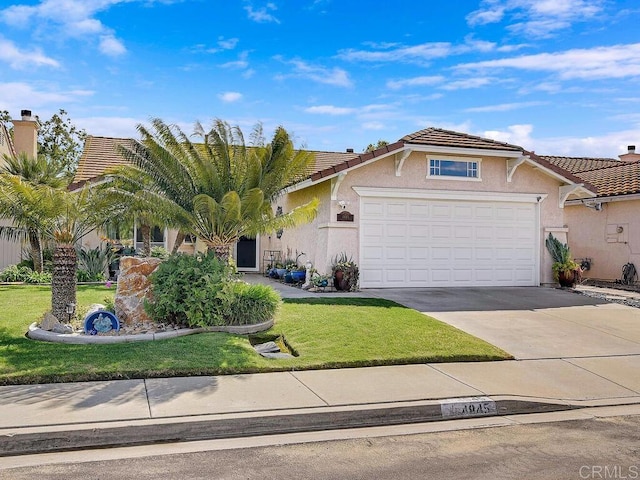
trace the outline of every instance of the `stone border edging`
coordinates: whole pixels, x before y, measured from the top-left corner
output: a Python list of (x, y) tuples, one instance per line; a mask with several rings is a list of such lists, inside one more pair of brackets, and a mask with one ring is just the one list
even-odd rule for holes
[(215, 332), (220, 332), (244, 335), (256, 333), (270, 329), (274, 324), (274, 320), (272, 319), (262, 323), (250, 325), (219, 326), (192, 328), (186, 328), (172, 331), (141, 334), (109, 336), (91, 335), (85, 335), (76, 333), (70, 334), (62, 334), (44, 330), (38, 327), (37, 321), (31, 324), (27, 333), (28, 338), (35, 340), (57, 343), (72, 344), (104, 344), (127, 343), (143, 341), (151, 341), (162, 340), (200, 333)]

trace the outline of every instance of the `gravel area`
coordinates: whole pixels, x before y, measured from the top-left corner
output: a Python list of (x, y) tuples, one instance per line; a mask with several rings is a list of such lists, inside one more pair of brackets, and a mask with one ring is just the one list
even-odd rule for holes
[(573, 290), (575, 293), (591, 297), (605, 300), (612, 303), (617, 303), (637, 308), (640, 308), (640, 292), (635, 290), (623, 289), (619, 289), (615, 288), (615, 283), (610, 286), (605, 287), (589, 285), (577, 285)]

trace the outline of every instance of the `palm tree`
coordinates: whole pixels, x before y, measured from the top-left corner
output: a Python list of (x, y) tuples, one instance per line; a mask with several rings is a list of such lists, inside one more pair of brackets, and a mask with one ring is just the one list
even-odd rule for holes
[[(4, 164), (0, 168), (0, 175), (3, 179), (3, 190), (0, 194), (0, 218), (12, 220), (12, 225), (0, 226), (0, 238), (12, 241), (28, 241), (30, 245), (30, 253), (35, 271), (41, 272), (43, 268), (43, 244), (40, 229), (43, 220), (37, 215), (38, 207), (34, 202), (38, 201), (27, 185), (46, 185), (56, 188), (62, 188), (66, 183), (60, 168), (48, 163), (43, 156), (31, 157), (25, 153), (21, 153), (15, 157), (3, 155)], [(25, 201), (21, 202), (14, 201), (16, 196), (23, 196)]]
[(100, 226), (114, 213), (111, 208), (99, 194), (99, 190), (92, 190), (88, 187), (72, 192), (62, 189), (55, 189), (48, 187), (41, 187), (39, 194), (43, 196), (47, 205), (51, 205), (50, 216), (44, 231), (45, 238), (54, 239), (55, 245), (53, 257), (52, 286), (52, 314), (61, 321), (65, 318), (67, 306), (71, 304), (76, 304), (76, 287), (77, 255), (75, 245), (84, 236)]
[(39, 193), (39, 188), (15, 175), (5, 174), (0, 174), (0, 218), (10, 220), (11, 225), (0, 225), (0, 239), (12, 241), (29, 241), (35, 271), (41, 272), (43, 268), (42, 239), (42, 229), (47, 223), (52, 206), (46, 203), (47, 199), (43, 198)]
[(208, 132), (200, 124), (196, 124), (196, 133), (204, 142), (196, 145), (177, 126), (169, 126), (159, 119), (152, 119), (151, 129), (138, 125), (141, 140), (119, 147), (120, 154), (132, 164), (114, 174), (118, 181), (140, 186), (147, 184), (150, 188), (138, 191), (137, 195), (144, 202), (159, 209), (183, 232), (197, 236), (221, 259), (227, 260), (234, 244), (243, 236), (251, 237), (283, 228), (288, 228), (313, 219), (317, 211), (318, 199), (313, 200), (283, 215), (275, 216), (272, 204), (287, 186), (303, 178), (313, 161), (312, 155), (302, 150), (295, 150), (289, 135), (284, 128), (278, 126), (270, 143), (265, 144), (260, 126), (253, 130), (253, 146), (247, 147), (240, 129), (216, 119)]

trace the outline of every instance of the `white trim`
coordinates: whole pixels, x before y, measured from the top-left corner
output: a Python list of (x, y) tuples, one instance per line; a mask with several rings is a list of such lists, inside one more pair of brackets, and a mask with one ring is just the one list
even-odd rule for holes
[[(427, 163), (426, 179), (449, 180), (473, 181), (482, 182), (482, 158), (474, 157), (459, 157), (443, 155), (439, 155), (435, 156), (431, 155), (426, 155)], [(463, 163), (471, 163), (475, 162), (477, 165), (477, 176), (475, 177), (443, 175), (431, 175), (431, 165), (430, 167), (431, 160), (442, 160)]]
[(559, 187), (559, 208), (564, 208), (565, 203), (570, 195), (575, 194), (582, 193), (586, 193), (587, 197), (585, 198), (595, 198), (596, 194), (590, 191), (584, 187), (584, 184), (570, 184), (568, 185), (564, 185)]
[(318, 229), (334, 228), (345, 229), (355, 229), (359, 228), (358, 224), (349, 222), (332, 222), (328, 223), (324, 223), (317, 226)]
[(516, 159), (507, 159), (507, 182), (511, 182), (514, 174), (517, 168), (530, 158), (529, 156), (522, 156)]
[(340, 172), (337, 176), (332, 178), (331, 181), (331, 200), (337, 200), (337, 196), (339, 188), (341, 184), (345, 178), (347, 174), (347, 172)]
[[(255, 267), (238, 267), (239, 272), (260, 272), (260, 258), (259, 254), (260, 250), (260, 237), (258, 234), (255, 239), (256, 248), (255, 255)], [(233, 253), (233, 257), (237, 265), (237, 249), (238, 241), (234, 245)]]
[(430, 190), (414, 189), (392, 188), (366, 187), (352, 186), (353, 190), (361, 197), (400, 198), (432, 199), (437, 200), (464, 200), (487, 201), (495, 201), (519, 203), (539, 203), (549, 196), (543, 193), (520, 193), (498, 192), (467, 191), (463, 190)]
[(397, 154), (396, 153), (395, 166), (395, 175), (398, 177), (402, 176), (401, 175), (401, 171), (404, 164), (413, 151), (411, 148), (404, 148), (403, 151), (402, 155), (398, 158)]
[(466, 155), (486, 157), (494, 157), (517, 158), (521, 157), (524, 153), (521, 151), (499, 150), (473, 148), (453, 147), (447, 147), (432, 145), (405, 144), (405, 148), (410, 148), (414, 151), (432, 153), (441, 153), (455, 155)]
[[(591, 197), (598, 203), (603, 203), (616, 202), (627, 201), (640, 200), (640, 194), (629, 194), (625, 195), (608, 196), (600, 197)], [(573, 199), (565, 201), (565, 205), (571, 206), (574, 205), (583, 205), (583, 199)]]

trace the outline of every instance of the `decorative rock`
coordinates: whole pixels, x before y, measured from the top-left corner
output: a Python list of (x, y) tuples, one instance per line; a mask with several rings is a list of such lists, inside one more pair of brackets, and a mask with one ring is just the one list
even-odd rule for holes
[(151, 292), (151, 284), (148, 277), (156, 270), (161, 261), (159, 258), (122, 257), (120, 261), (120, 273), (118, 280), (115, 301), (115, 307), (116, 315), (122, 324), (130, 325), (136, 323), (153, 322), (147, 314), (144, 309), (144, 299), (152, 299)]
[(261, 354), (268, 353), (280, 352), (280, 349), (275, 342), (272, 341), (264, 343), (254, 345), (254, 349), (259, 353)]
[(49, 331), (53, 331), (54, 327), (58, 324), (60, 324), (59, 320), (50, 312), (47, 312), (44, 317), (42, 321), (40, 323), (40, 328), (43, 330)]
[(53, 326), (53, 327), (51, 331), (55, 333), (62, 334), (71, 334), (73, 333), (73, 329), (70, 324), (65, 324), (58, 322)]

